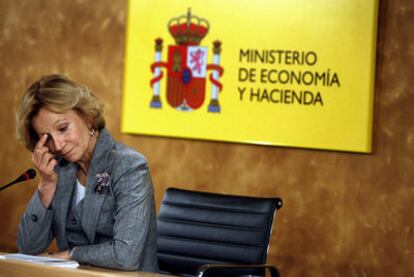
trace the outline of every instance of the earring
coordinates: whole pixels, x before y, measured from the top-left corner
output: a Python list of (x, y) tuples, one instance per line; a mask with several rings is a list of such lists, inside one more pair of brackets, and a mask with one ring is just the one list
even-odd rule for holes
[(89, 130), (90, 137), (91, 136), (94, 134), (95, 130), (95, 129), (91, 127)]

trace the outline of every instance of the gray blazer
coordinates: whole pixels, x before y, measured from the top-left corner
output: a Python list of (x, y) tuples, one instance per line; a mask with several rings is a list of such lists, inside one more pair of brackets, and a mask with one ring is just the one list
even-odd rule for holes
[[(156, 253), (156, 219), (155, 204), (152, 183), (146, 159), (134, 150), (114, 140), (106, 129), (102, 129), (88, 170), (87, 184), (80, 221), (82, 233), (85, 238), (85, 243), (75, 247), (72, 253), (72, 259), (79, 262), (96, 266), (127, 270), (138, 270), (154, 272), (158, 271), (158, 265)], [(56, 168), (58, 175), (58, 183), (53, 202), (47, 210), (41, 202), (37, 190), (34, 194), (20, 221), (17, 237), (17, 245), (20, 252), (30, 254), (38, 254), (44, 252), (55, 237), (60, 251), (69, 250), (70, 233), (67, 229), (67, 222), (68, 210), (73, 199), (78, 165), (62, 160)], [(103, 193), (97, 192), (97, 174), (107, 173), (110, 177), (109, 185), (103, 189)]]

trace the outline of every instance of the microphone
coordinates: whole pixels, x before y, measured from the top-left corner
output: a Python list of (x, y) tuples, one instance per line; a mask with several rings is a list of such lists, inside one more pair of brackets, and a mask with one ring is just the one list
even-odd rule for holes
[(33, 169), (29, 169), (25, 172), (19, 177), (15, 180), (4, 186), (0, 188), (0, 192), (1, 191), (14, 184), (25, 181), (35, 178), (36, 174), (36, 171)]

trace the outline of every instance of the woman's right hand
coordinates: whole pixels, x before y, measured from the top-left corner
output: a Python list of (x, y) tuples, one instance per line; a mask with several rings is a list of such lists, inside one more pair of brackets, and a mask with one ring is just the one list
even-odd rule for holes
[(58, 176), (54, 169), (58, 162), (54, 158), (54, 156), (46, 145), (48, 135), (44, 134), (37, 143), (33, 152), (32, 161), (40, 176), (40, 181), (38, 185), (38, 188), (40, 199), (46, 209), (49, 207), (53, 199), (56, 189)]

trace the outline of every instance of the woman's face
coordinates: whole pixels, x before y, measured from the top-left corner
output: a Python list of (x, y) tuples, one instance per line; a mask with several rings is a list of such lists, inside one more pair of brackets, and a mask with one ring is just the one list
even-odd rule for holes
[(49, 135), (45, 146), (47, 146), (52, 154), (63, 157), (67, 160), (73, 162), (81, 161), (90, 157), (90, 153), (88, 153), (90, 141), (90, 136), (87, 121), (79, 113), (74, 110), (69, 110), (63, 113), (55, 113), (45, 108), (41, 108), (36, 116), (32, 118), (31, 124), (36, 133), (38, 134), (39, 138), (45, 134)]

